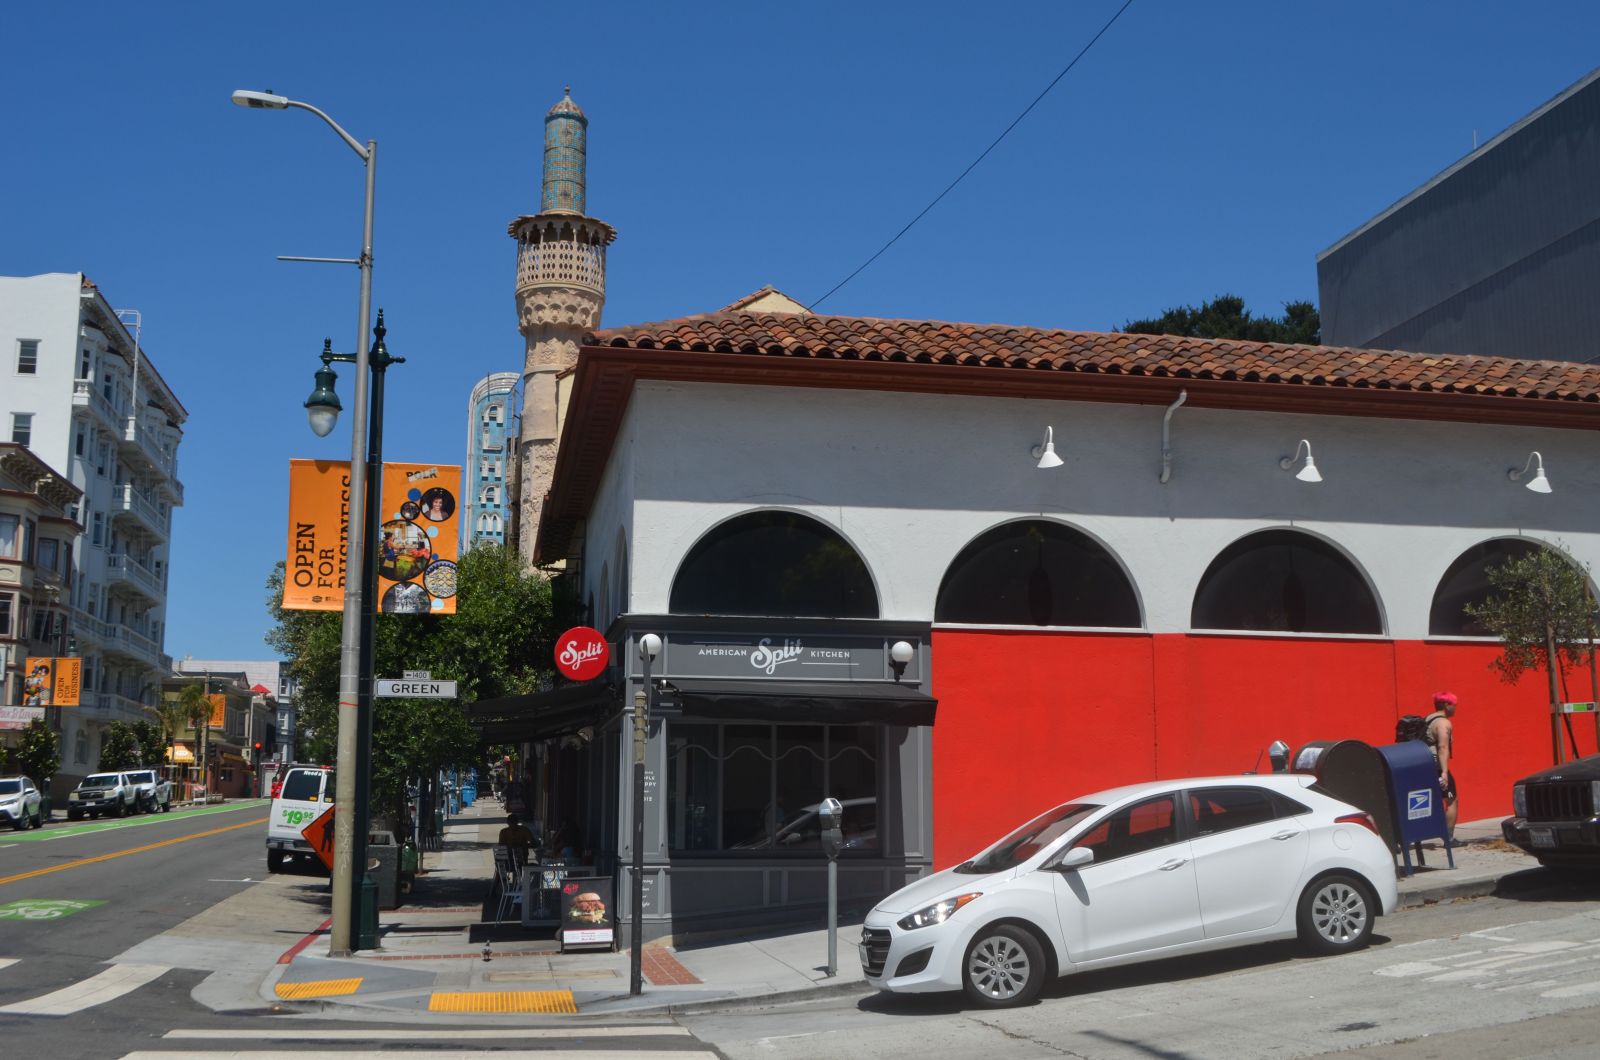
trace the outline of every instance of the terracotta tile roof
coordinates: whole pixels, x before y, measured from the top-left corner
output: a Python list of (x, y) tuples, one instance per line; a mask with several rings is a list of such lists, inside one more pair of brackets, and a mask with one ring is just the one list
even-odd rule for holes
[(1287, 384), (1306, 387), (1361, 388), (1575, 402), (1600, 402), (1600, 368), (1571, 362), (1190, 338), (1174, 336), (1070, 331), (988, 324), (723, 311), (711, 314), (600, 330), (585, 337), (585, 345), (834, 361), (872, 361), (1089, 374)]

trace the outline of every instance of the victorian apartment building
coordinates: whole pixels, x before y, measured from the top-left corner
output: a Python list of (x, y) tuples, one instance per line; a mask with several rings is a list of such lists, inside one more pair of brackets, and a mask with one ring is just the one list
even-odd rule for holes
[[(169, 667), (163, 651), (172, 509), (184, 500), (175, 459), (187, 413), (139, 343), (140, 314), (113, 308), (101, 290), (82, 273), (55, 273), (0, 279), (0, 422), (14, 445), (25, 448), (78, 493), (61, 516), (83, 529), (68, 545), (61, 538), (59, 598), (51, 603), (63, 624), (52, 627), (57, 654), (75, 651), (83, 660), (82, 706), (59, 711), (62, 765), (53, 787), (60, 793), (95, 768), (104, 731), (115, 721), (131, 722), (149, 717)], [(13, 682), (7, 681), (5, 705), (15, 704)]]

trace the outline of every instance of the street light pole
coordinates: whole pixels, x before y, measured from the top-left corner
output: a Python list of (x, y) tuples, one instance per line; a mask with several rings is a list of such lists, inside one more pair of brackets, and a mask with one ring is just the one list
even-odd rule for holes
[[(365, 821), (358, 821), (363, 800), (358, 793), (358, 776), (365, 768), (361, 730), (370, 712), (370, 674), (362, 670), (363, 585), (370, 560), (367, 533), (372, 511), (368, 509), (367, 467), (363, 451), (363, 433), (368, 421), (367, 394), (369, 359), (368, 323), (370, 318), (376, 151), (376, 141), (368, 139), (364, 147), (327, 114), (312, 105), (269, 93), (238, 90), (231, 96), (236, 104), (255, 109), (304, 109), (320, 117), (361, 158), (366, 170), (362, 252), (354, 262), (360, 269), (359, 316), (355, 357), (355, 379), (343, 611), (341, 629), (338, 729), (336, 760), (336, 805), (348, 808), (335, 816), (330, 953), (334, 956), (350, 956), (355, 947), (354, 919), (359, 913), (366, 833)], [(321, 434), (333, 429), (331, 419)], [(313, 430), (319, 423), (313, 415)]]
[(631, 921), (630, 996), (642, 995), (643, 861), (645, 835), (644, 820), (644, 795), (648, 730), (651, 701), (651, 664), (661, 650), (661, 638), (651, 632), (640, 638), (639, 650), (643, 666), (643, 688), (635, 692), (633, 710), (633, 813)]

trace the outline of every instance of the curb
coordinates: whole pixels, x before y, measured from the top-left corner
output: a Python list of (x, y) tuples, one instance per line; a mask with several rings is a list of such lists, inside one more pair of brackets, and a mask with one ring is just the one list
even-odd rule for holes
[(1420, 908), (1437, 903), (1504, 894), (1525, 893), (1539, 889), (1552, 883), (1546, 870), (1536, 866), (1496, 876), (1450, 883), (1441, 883), (1424, 891), (1402, 892), (1397, 902), (1396, 911)]
[(627, 1011), (659, 1011), (674, 1015), (710, 1011), (737, 1011), (770, 1008), (787, 1003), (805, 1001), (817, 998), (853, 995), (869, 995), (877, 991), (862, 979), (815, 985), (811, 987), (762, 995), (748, 995), (688, 1002), (668, 1003), (634, 1009)]

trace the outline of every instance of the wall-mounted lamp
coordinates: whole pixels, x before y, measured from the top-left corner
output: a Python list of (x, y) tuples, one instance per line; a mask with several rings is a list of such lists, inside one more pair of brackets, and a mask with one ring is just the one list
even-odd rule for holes
[(1542, 455), (1537, 451), (1532, 451), (1522, 469), (1508, 468), (1508, 478), (1513, 482), (1521, 480), (1527, 473), (1530, 466), (1534, 468), (1533, 476), (1524, 484), (1526, 489), (1537, 493), (1548, 494), (1552, 492), (1552, 487), (1546, 476), (1542, 463)]
[(1037, 460), (1037, 468), (1046, 469), (1061, 466), (1064, 461), (1056, 454), (1053, 443), (1053, 427), (1047, 426), (1046, 438), (1042, 446), (1034, 446), (1031, 451), (1032, 456)]
[(1290, 470), (1298, 460), (1302, 447), (1305, 452), (1303, 467), (1295, 474), (1297, 480), (1309, 483), (1318, 483), (1322, 481), (1322, 476), (1316, 467), (1308, 440), (1302, 439), (1297, 445), (1294, 455), (1281, 458), (1278, 465), (1284, 470)]
[(903, 674), (914, 653), (914, 648), (909, 642), (901, 640), (893, 643), (890, 648), (889, 653), (895, 681), (899, 681)]

